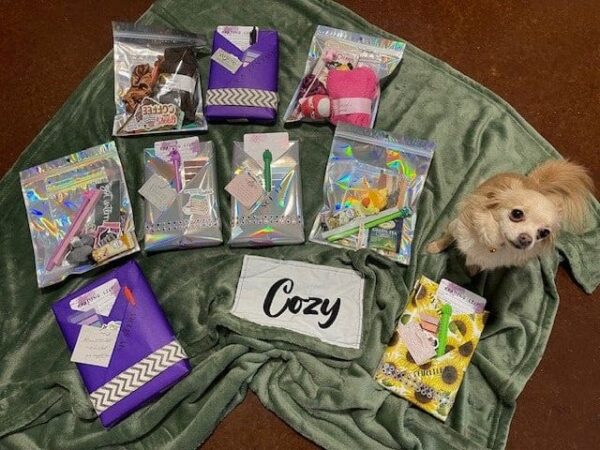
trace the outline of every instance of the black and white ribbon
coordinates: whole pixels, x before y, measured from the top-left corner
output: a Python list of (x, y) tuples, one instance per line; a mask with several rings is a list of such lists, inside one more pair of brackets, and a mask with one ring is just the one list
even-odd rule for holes
[(174, 340), (149, 355), (134, 365), (124, 371), (90, 394), (90, 398), (94, 408), (98, 414), (100, 414), (144, 385), (158, 375), (180, 361), (188, 357), (178, 341)]
[(278, 103), (278, 96), (276, 92), (258, 89), (242, 88), (224, 88), (220, 89), (207, 89), (206, 102), (207, 106), (237, 106), (264, 107), (277, 109)]

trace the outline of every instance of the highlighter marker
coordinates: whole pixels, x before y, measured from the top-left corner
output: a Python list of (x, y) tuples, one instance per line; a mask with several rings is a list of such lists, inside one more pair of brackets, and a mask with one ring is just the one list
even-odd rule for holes
[(267, 192), (271, 192), (271, 170), (272, 154), (268, 149), (263, 152), (264, 172), (264, 187)]
[(448, 304), (444, 304), (441, 308), (441, 315), (438, 332), (438, 341), (437, 356), (443, 356), (445, 353), (447, 341), (447, 337), (450, 320), (452, 313), (452, 307)]

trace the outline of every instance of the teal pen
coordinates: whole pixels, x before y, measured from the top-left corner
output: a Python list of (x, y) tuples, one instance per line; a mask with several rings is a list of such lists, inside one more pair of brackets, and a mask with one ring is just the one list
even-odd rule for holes
[(268, 149), (263, 152), (264, 174), (264, 187), (267, 192), (271, 192), (271, 170), (272, 154)]

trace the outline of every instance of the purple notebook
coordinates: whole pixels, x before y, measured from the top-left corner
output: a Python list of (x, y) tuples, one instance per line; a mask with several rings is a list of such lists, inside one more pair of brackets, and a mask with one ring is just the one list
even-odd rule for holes
[(276, 31), (264, 30), (255, 27), (219, 26), (214, 34), (205, 110), (207, 120), (220, 121), (271, 123), (276, 120), (278, 101), (278, 35)]
[(72, 361), (76, 362), (94, 408), (98, 414), (103, 426), (110, 427), (165, 391), (188, 374), (190, 367), (186, 354), (177, 340), (140, 268), (135, 261), (129, 261), (55, 303), (52, 308), (70, 351)]

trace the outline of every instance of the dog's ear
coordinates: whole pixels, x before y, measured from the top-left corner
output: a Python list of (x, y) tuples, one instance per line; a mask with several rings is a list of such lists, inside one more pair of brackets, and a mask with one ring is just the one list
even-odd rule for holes
[(575, 231), (582, 231), (585, 227), (588, 214), (588, 197), (593, 189), (593, 181), (584, 167), (565, 160), (548, 160), (532, 170), (528, 176), (536, 184), (536, 189), (551, 200), (559, 208), (563, 224), (570, 227)]
[(498, 208), (500, 204), (500, 202), (498, 198), (498, 193), (496, 190), (490, 189), (484, 193), (485, 199), (485, 200), (484, 204), (486, 209), (491, 210)]

